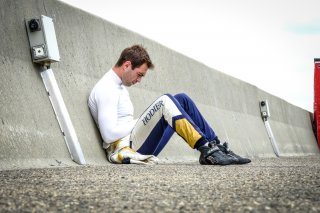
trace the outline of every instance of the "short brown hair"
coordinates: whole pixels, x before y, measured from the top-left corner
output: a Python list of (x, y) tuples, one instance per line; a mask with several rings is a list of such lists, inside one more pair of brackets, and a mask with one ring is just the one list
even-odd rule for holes
[(139, 67), (145, 63), (147, 64), (148, 68), (153, 69), (154, 67), (154, 66), (150, 58), (148, 53), (145, 48), (144, 48), (140, 45), (134, 45), (132, 46), (127, 48), (123, 50), (116, 64), (116, 67), (120, 67), (125, 61), (130, 61), (132, 65), (132, 69), (134, 69), (137, 67)]

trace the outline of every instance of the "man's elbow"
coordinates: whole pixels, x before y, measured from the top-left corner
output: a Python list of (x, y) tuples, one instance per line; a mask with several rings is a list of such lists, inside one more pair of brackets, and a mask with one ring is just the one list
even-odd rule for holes
[(111, 134), (109, 134), (101, 133), (102, 138), (105, 143), (109, 144), (114, 142), (118, 140), (118, 138), (114, 137), (113, 138)]

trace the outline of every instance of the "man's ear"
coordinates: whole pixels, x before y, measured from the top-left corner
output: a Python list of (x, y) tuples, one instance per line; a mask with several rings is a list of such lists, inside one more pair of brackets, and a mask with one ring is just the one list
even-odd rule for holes
[(126, 69), (132, 65), (131, 62), (132, 61), (125, 61), (123, 64), (124, 68)]

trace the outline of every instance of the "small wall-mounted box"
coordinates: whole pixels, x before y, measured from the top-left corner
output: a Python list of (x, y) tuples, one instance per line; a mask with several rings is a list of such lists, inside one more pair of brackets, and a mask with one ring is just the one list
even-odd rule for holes
[(56, 62), (60, 61), (60, 57), (57, 42), (54, 25), (52, 18), (42, 15), (41, 16), (30, 19), (25, 20), (26, 27), (29, 40), (30, 48), (33, 62), (42, 64)]
[(270, 117), (270, 113), (268, 103), (268, 101), (266, 100), (262, 101), (260, 101), (260, 109), (262, 118), (266, 118)]

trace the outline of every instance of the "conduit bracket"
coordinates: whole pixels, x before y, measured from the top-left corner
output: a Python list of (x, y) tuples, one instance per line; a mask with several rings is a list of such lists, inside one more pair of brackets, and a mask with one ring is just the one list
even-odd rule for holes
[(275, 155), (278, 157), (280, 157), (279, 150), (277, 143), (274, 136), (269, 122), (268, 119), (271, 115), (270, 114), (268, 100), (262, 100), (264, 101), (260, 101), (259, 105), (260, 105), (261, 116), (267, 131), (268, 136), (274, 151)]
[(48, 69), (41, 72), (41, 76), (46, 89), (49, 95), (49, 98), (56, 116), (58, 122), (69, 152), (71, 155), (72, 160), (79, 164), (86, 164), (84, 156), (81, 148), (75, 131), (65, 104), (59, 88), (54, 75), (52, 69)]

